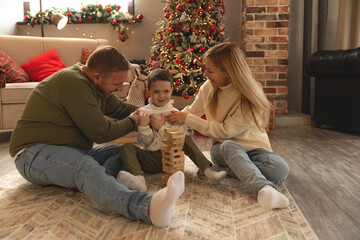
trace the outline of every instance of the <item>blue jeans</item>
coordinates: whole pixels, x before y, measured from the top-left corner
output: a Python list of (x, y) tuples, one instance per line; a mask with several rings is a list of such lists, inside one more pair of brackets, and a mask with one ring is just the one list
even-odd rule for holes
[(216, 143), (211, 150), (211, 159), (216, 164), (223, 167), (229, 167), (228, 175), (236, 177), (251, 190), (256, 194), (266, 185), (269, 185), (277, 189), (276, 183), (277, 184), (285, 179), (289, 172), (289, 167), (285, 160), (274, 153), (264, 149), (259, 148), (246, 152), (243, 146), (236, 142), (229, 140), (227, 140), (222, 143)]
[(125, 186), (117, 181), (114, 177), (121, 170), (123, 165), (118, 152), (120, 146), (116, 145), (110, 145), (93, 147), (91, 150), (85, 151), (69, 147), (42, 144), (38, 144), (27, 148), (17, 157), (15, 164), (20, 174), (27, 180), (35, 184), (42, 185), (56, 185), (71, 188), (76, 188), (87, 195), (93, 200), (109, 211), (114, 211), (130, 219), (141, 220), (151, 225), (149, 210), (152, 194), (141, 191), (130, 190)]

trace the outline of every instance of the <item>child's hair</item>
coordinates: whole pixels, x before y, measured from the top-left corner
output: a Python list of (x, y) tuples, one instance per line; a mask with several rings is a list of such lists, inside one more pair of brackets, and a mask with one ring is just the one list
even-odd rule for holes
[(90, 56), (86, 64), (87, 67), (93, 71), (97, 71), (101, 74), (106, 77), (109, 74), (114, 73), (112, 72), (129, 71), (130, 69), (130, 64), (129, 62), (123, 54), (118, 51), (115, 47), (109, 46), (103, 46), (105, 47), (100, 47), (95, 50)]
[(170, 74), (167, 70), (159, 68), (152, 70), (148, 76), (148, 89), (151, 89), (151, 86), (153, 82), (161, 80), (161, 81), (165, 81), (170, 82), (170, 84), (171, 88), (173, 84), (173, 80)]
[[(260, 130), (264, 130), (268, 123), (271, 106), (264, 93), (261, 84), (255, 80), (247, 63), (244, 55), (239, 46), (234, 43), (227, 42), (219, 44), (209, 49), (203, 56), (203, 60), (210, 60), (216, 67), (229, 74), (233, 84), (239, 93), (239, 101), (241, 101), (241, 107), (246, 121), (250, 122), (252, 119)], [(210, 108), (212, 114), (216, 114), (218, 89), (214, 87), (213, 92), (207, 104)]]

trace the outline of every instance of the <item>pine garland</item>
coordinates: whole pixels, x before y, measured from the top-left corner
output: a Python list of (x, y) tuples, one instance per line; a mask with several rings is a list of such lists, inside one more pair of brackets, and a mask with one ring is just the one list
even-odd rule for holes
[[(140, 14), (136, 17), (128, 13), (124, 13), (120, 11), (121, 7), (115, 4), (109, 4), (104, 7), (100, 4), (89, 4), (83, 7), (79, 10), (75, 10), (72, 8), (67, 7), (64, 11), (61, 9), (54, 7), (48, 9), (43, 12), (45, 15), (50, 12), (59, 13), (63, 15), (68, 17), (68, 23), (88, 23), (92, 22), (103, 23), (108, 23), (111, 25), (112, 29), (118, 31), (119, 39), (124, 42), (128, 37), (125, 28), (123, 24), (127, 23), (131, 24), (136, 23), (141, 23), (143, 18), (143, 14)], [(27, 23), (33, 27), (36, 25), (41, 24), (42, 21), (48, 24), (48, 20), (42, 18), (40, 11), (34, 15), (28, 11), (24, 17), (23, 21)]]

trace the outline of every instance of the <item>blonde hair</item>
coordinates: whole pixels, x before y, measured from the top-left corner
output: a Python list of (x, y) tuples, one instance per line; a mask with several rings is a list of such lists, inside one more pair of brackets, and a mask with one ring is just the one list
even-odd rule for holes
[[(236, 89), (239, 93), (239, 102), (241, 99), (241, 108), (246, 121), (249, 123), (252, 119), (260, 130), (266, 129), (269, 120), (270, 110), (272, 107), (270, 103), (267, 99), (263, 91), (261, 84), (255, 80), (249, 67), (242, 51), (238, 45), (228, 42), (219, 44), (209, 49), (203, 56), (203, 60), (209, 60), (219, 69), (229, 74), (231, 80)], [(208, 102), (208, 105), (212, 114), (216, 111), (218, 99), (218, 89), (213, 87), (213, 92)]]

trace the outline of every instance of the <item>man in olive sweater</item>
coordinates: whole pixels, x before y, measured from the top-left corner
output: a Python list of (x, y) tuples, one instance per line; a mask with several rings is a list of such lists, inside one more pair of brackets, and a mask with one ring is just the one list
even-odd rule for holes
[[(184, 192), (184, 176), (182, 172), (178, 172), (169, 179), (168, 186), (154, 194), (141, 191), (130, 190), (115, 179), (119, 171), (123, 169), (123, 163), (119, 155), (119, 145), (104, 145), (93, 147), (93, 143), (104, 143), (121, 137), (128, 133), (137, 129), (139, 115), (136, 106), (122, 102), (112, 93), (122, 89), (127, 78), (129, 67), (129, 62), (116, 48), (108, 46), (96, 50), (90, 57), (86, 65), (82, 66), (75, 65), (57, 72), (40, 83), (32, 92), (27, 102), (23, 113), (12, 134), (10, 142), (10, 153), (15, 159), (15, 163), (19, 172), (26, 180), (39, 185), (56, 185), (64, 187), (76, 187), (108, 210), (117, 212), (131, 219), (141, 220), (159, 227), (167, 226), (170, 222), (172, 208), (176, 200)], [(110, 117), (116, 120), (108, 120), (104, 115)]]

